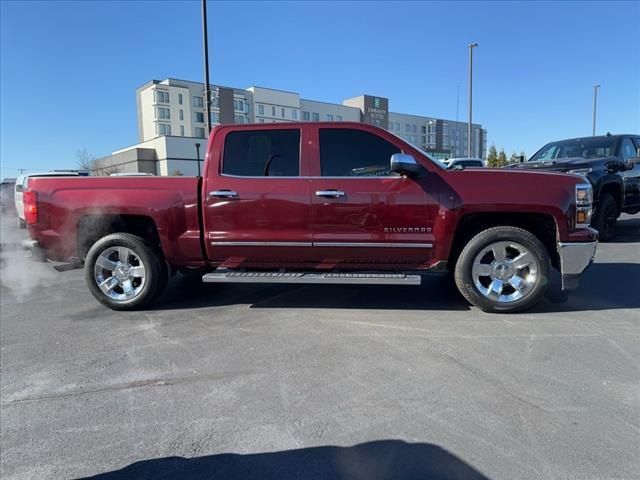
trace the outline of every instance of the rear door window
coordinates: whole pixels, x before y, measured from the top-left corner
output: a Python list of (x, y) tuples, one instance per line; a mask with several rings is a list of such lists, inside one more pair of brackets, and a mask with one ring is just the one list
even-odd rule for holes
[(225, 137), (224, 152), (222, 167), (222, 173), (227, 175), (259, 177), (264, 176), (277, 176), (292, 177), (299, 176), (300, 168), (300, 130), (293, 129), (291, 130), (251, 130), (231, 132)]

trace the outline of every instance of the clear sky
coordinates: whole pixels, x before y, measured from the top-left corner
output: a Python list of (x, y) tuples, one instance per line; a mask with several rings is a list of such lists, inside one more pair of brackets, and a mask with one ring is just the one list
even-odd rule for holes
[[(390, 98), (390, 111), (466, 120), (468, 42), (479, 42), (474, 57), (474, 120), (488, 129), (488, 141), (510, 152), (523, 150), (529, 155), (550, 140), (591, 134), (593, 84), (601, 84), (598, 107), (598, 132), (640, 132), (640, 2), (384, 2), (243, 2), (209, 2), (211, 83), (237, 87), (257, 85), (299, 92), (303, 98), (340, 103), (343, 99), (366, 93)], [(200, 1), (155, 1), (15, 2), (1, 1), (1, 80), (0, 153), (2, 176), (15, 176), (17, 167), (35, 170), (75, 167), (77, 150), (84, 147), (98, 157), (137, 142), (135, 89), (151, 79), (176, 78), (202, 80)], [(457, 90), (461, 101), (456, 112)]]

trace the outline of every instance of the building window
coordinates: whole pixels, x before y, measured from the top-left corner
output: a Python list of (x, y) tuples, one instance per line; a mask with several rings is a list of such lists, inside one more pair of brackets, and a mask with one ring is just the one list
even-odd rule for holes
[(422, 138), (422, 143), (425, 144), (426, 144), (427, 140), (427, 137), (423, 135)]
[(156, 103), (169, 103), (169, 92), (159, 90), (155, 90), (155, 99)]
[(204, 104), (203, 103), (203, 97), (198, 96), (194, 96), (193, 99), (193, 106), (198, 108), (202, 108)]
[(245, 117), (242, 115), (235, 115), (235, 123), (240, 124), (244, 124), (245, 122)]
[(201, 127), (196, 127), (195, 130), (195, 136), (198, 138), (205, 138), (205, 129)]
[(410, 132), (411, 127), (410, 124), (405, 124), (405, 132)]
[(183, 103), (183, 96), (182, 94), (178, 94), (178, 102), (181, 106)]
[(312, 117), (314, 122), (318, 122), (319, 120), (319, 113), (313, 112)]
[(171, 125), (169, 124), (159, 123), (158, 126), (158, 134), (161, 135), (171, 135)]
[(398, 148), (376, 135), (363, 131), (347, 129), (319, 129), (321, 176), (351, 177), (356, 176), (386, 176), (390, 174), (389, 169), (390, 165), (389, 160), (391, 155), (401, 152)]
[(414, 123), (412, 126), (412, 132), (415, 133), (417, 132), (417, 127)]
[(281, 108), (281, 117), (284, 118), (285, 118), (285, 108)]
[(261, 123), (264, 123), (265, 122), (264, 119), (263, 120), (262, 118), (258, 120), (260, 124)]
[[(225, 139), (224, 148), (224, 155), (222, 165), (222, 173), (239, 176), (299, 176), (300, 130), (247, 130), (228, 133)], [(265, 159), (269, 160), (265, 165)]]
[(343, 119), (344, 118), (340, 115), (336, 115), (336, 121), (342, 121)]
[(169, 108), (161, 107), (156, 107), (156, 118), (165, 120), (166, 119), (170, 119), (170, 110)]
[(272, 112), (271, 116), (275, 117), (276, 115), (276, 111), (275, 106), (272, 106)]
[(333, 114), (327, 114), (327, 120), (329, 121), (333, 121), (334, 119), (334, 118)]
[(179, 112), (179, 118), (180, 120), (184, 120), (184, 113), (182, 109), (180, 109)]
[(398, 131), (400, 130), (400, 123), (396, 122), (395, 125), (395, 130)]
[(180, 135), (183, 136), (185, 135), (185, 130), (183, 125), (181, 125), (180, 128)]
[(303, 121), (310, 121), (310, 112), (306, 111), (303, 111)]
[(217, 112), (212, 112), (212, 123), (219, 123), (219, 113)]
[(195, 120), (196, 123), (204, 123), (204, 113), (202, 112), (194, 112)]
[(258, 106), (258, 111), (259, 115), (264, 115), (264, 105), (260, 104)]
[(241, 100), (234, 100), (234, 107), (236, 111), (244, 111), (244, 102)]
[(298, 113), (296, 109), (293, 109), (292, 112), (292, 118), (294, 119), (298, 119)]

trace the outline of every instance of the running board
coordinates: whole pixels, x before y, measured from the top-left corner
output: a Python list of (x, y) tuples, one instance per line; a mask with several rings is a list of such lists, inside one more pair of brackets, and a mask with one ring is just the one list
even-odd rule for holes
[(362, 284), (385, 285), (421, 285), (421, 275), (373, 273), (317, 273), (295, 272), (213, 272), (204, 275), (201, 280), (205, 283), (289, 283), (312, 284)]

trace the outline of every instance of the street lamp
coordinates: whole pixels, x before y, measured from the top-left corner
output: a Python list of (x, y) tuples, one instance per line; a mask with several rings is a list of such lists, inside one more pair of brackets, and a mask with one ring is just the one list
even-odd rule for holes
[(467, 155), (470, 159), (472, 156), (472, 99), (473, 77), (473, 48), (478, 47), (478, 43), (473, 42), (468, 45), (469, 49), (469, 110), (468, 133), (468, 139), (467, 137), (468, 144)]
[(197, 165), (198, 177), (202, 176), (201, 175), (200, 164), (200, 143), (195, 143), (196, 152), (197, 156)]
[(594, 90), (593, 111), (593, 121), (592, 136), (596, 136), (596, 118), (597, 98), (597, 94), (598, 90), (601, 86), (598, 84), (593, 86)]
[(206, 129), (206, 138), (208, 138), (211, 130), (211, 94), (209, 86), (209, 69), (208, 46), (207, 12), (207, 0), (202, 0), (202, 18), (203, 40), (204, 74), (204, 82), (205, 80), (204, 90), (206, 113), (207, 122)]

